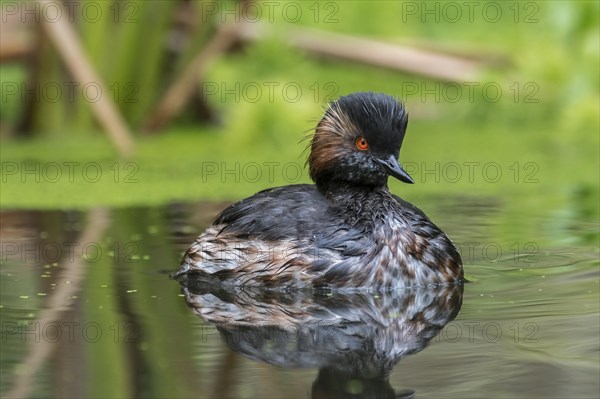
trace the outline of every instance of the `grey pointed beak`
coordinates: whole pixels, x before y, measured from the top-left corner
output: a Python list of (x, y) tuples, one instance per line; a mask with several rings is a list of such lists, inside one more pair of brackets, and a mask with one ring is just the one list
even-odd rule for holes
[(405, 183), (414, 184), (414, 180), (411, 177), (400, 165), (398, 161), (395, 156), (391, 155), (387, 158), (383, 159), (376, 159), (377, 163), (384, 167), (387, 172), (392, 176)]

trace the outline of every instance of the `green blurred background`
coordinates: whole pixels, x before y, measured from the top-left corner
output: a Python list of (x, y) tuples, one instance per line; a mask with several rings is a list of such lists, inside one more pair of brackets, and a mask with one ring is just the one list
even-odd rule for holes
[[(220, 11), (237, 10), (234, 3), (194, 2), (196, 25), (180, 39), (172, 27), (182, 1), (104, 1), (77, 19), (77, 30), (86, 51), (134, 133), (137, 149), (131, 159), (120, 159), (97, 124), (79, 87), (74, 89), (72, 99), (65, 83), (73, 80), (43, 32), (36, 48), (40, 94), (35, 94), (34, 109), (23, 122), (27, 95), (13, 88), (23, 88), (30, 70), (27, 64), (6, 62), (0, 68), (2, 84), (2, 160), (5, 166), (1, 199), (2, 208), (87, 208), (99, 205), (119, 206), (161, 204), (174, 200), (237, 199), (269, 186), (308, 181), (301, 140), (316, 123), (326, 102), (353, 91), (385, 92), (404, 99), (410, 114), (409, 130), (401, 156), (420, 184), (406, 188), (392, 183), (393, 188), (408, 198), (429, 193), (452, 193), (473, 192), (519, 198), (519, 207), (557, 207), (577, 196), (589, 197), (591, 205), (598, 197), (599, 95), (599, 5), (596, 1), (501, 2), (479, 2), (471, 8), (461, 2), (422, 2), (364, 1), (307, 3), (293, 2), (260, 7), (260, 21), (274, 33), (262, 40), (241, 46), (217, 58), (202, 77), (200, 96), (212, 110), (210, 118), (202, 117), (190, 106), (165, 128), (151, 134), (144, 133), (144, 123), (170, 83), (213, 34), (220, 21), (234, 17), (210, 12), (216, 3)], [(306, 27), (485, 60), (478, 78), (465, 83), (450, 83), (357, 63), (317, 57), (289, 46), (279, 39), (289, 30)], [(102, 167), (99, 181), (82, 178), (82, 168), (91, 162)], [(42, 170), (51, 161), (61, 165), (63, 176), (53, 182), (54, 170)], [(65, 162), (78, 162), (72, 179), (66, 178)], [(302, 175), (297, 177), (296, 169), (282, 170), (288, 161), (302, 166)], [(253, 170), (240, 170), (251, 161), (260, 165), (258, 178)], [(240, 171), (239, 182), (225, 173), (227, 168)], [(490, 162), (499, 164), (501, 178), (494, 179), (495, 164), (484, 170)], [(61, 98), (56, 100), (51, 88), (61, 86)], [(95, 18), (92, 12), (101, 5), (103, 18)], [(264, 162), (278, 163), (271, 175)], [(26, 173), (27, 167), (39, 171), (39, 177)], [(437, 176), (424, 174), (425, 169), (438, 171)], [(217, 162), (217, 174), (206, 166)], [(597, 206), (590, 205), (589, 211), (597, 213)]]

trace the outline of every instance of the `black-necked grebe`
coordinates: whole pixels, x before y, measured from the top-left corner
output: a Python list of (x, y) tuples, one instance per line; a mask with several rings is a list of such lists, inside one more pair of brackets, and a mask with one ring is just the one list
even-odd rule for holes
[(208, 279), (241, 286), (257, 286), (280, 289), (313, 287), (386, 289), (400, 287), (441, 285), (462, 282), (463, 274), (461, 258), (451, 241), (421, 210), (391, 193), (386, 185), (389, 175), (409, 184), (414, 182), (397, 160), (408, 122), (408, 116), (401, 102), (387, 95), (371, 93), (355, 93), (340, 98), (329, 106), (315, 130), (308, 161), (311, 177), (316, 185), (292, 185), (264, 190), (225, 209), (188, 250), (176, 275), (196, 274)]

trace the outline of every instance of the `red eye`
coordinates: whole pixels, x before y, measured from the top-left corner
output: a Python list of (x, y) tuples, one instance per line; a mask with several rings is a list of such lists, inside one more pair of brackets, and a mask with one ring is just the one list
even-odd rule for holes
[(357, 148), (363, 151), (368, 149), (369, 147), (367, 140), (363, 137), (361, 136), (359, 137), (358, 137), (355, 143)]

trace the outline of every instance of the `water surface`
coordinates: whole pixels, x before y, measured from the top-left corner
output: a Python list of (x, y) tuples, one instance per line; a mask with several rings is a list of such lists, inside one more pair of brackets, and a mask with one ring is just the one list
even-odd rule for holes
[[(275, 398), (346, 397), (464, 397), (594, 398), (599, 396), (599, 285), (597, 222), (573, 208), (548, 214), (544, 211), (516, 215), (496, 200), (466, 196), (459, 198), (424, 198), (417, 203), (452, 237), (462, 253), (469, 282), (461, 292), (399, 292), (382, 295), (344, 296), (215, 296), (198, 287), (181, 285), (167, 276), (177, 265), (183, 251), (226, 204), (220, 203), (180, 204), (157, 208), (123, 209), (95, 209), (89, 212), (3, 211), (1, 224), (2, 254), (0, 311), (2, 319), (1, 374), (0, 391), (3, 397)], [(242, 309), (255, 316), (226, 323)]]

